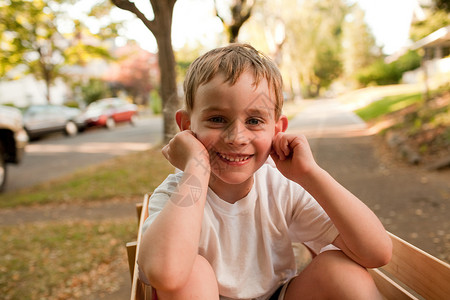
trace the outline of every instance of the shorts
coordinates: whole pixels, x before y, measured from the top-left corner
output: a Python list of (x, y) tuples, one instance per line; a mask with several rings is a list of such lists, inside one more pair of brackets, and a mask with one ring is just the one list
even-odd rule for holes
[(284, 300), (285, 294), (288, 287), (290, 283), (293, 278), (291, 278), (285, 283), (279, 287), (269, 299), (270, 300)]

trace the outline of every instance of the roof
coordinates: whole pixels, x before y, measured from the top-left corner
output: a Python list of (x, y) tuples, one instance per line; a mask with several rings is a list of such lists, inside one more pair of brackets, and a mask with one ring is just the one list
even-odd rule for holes
[(450, 47), (450, 24), (449, 26), (443, 27), (437, 30), (420, 40), (414, 43), (410, 48), (410, 49), (415, 50), (421, 48), (439, 45), (449, 45)]

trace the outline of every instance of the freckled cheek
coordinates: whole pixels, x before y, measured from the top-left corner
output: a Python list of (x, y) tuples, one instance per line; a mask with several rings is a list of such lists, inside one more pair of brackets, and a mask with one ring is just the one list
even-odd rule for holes
[(203, 132), (198, 132), (200, 133), (196, 133), (196, 136), (199, 141), (208, 149), (208, 151), (215, 147), (213, 146), (216, 145), (218, 141), (218, 139), (217, 135), (210, 133), (212, 132), (207, 133)]
[(265, 153), (270, 153), (270, 152), (272, 148), (272, 143), (273, 137), (271, 136), (260, 136), (259, 138), (255, 140), (256, 145), (255, 146), (260, 152)]

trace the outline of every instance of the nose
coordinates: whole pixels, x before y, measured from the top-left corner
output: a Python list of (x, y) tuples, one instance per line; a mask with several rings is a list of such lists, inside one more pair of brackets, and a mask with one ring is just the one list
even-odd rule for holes
[(232, 145), (245, 145), (249, 143), (250, 139), (249, 135), (249, 131), (245, 124), (239, 120), (235, 120), (228, 125), (225, 129), (223, 133), (223, 138), (226, 143)]

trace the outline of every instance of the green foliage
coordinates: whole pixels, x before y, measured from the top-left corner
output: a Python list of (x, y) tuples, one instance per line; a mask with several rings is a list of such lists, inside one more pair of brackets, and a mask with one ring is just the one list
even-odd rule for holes
[(342, 63), (337, 55), (337, 51), (330, 48), (324, 47), (318, 54), (318, 59), (319, 63), (314, 66), (314, 72), (320, 81), (320, 86), (323, 88), (328, 88), (332, 82), (334, 80), (339, 77), (342, 73)]
[(419, 52), (415, 51), (409, 50), (406, 54), (402, 55), (397, 61), (393, 62), (393, 63), (397, 69), (398, 68), (402, 73), (419, 68), (421, 64), (421, 56), (417, 53)]
[(376, 46), (375, 39), (371, 33), (369, 28), (365, 20), (365, 12), (355, 3), (349, 8), (349, 12), (343, 26), (343, 33), (342, 42), (344, 49), (343, 48), (342, 59), (346, 78), (351, 78), (352, 75), (360, 69), (368, 66), (378, 59), (381, 53), (380, 49)]
[[(15, 73), (19, 73), (19, 65), (21, 70), (19, 75), (32, 74), (35, 78), (45, 80), (47, 88), (47, 97), (50, 102), (49, 88), (56, 78), (64, 78), (67, 71), (66, 66), (75, 65), (85, 66), (92, 58), (100, 58), (109, 59), (110, 55), (101, 40), (117, 36), (117, 22), (99, 26), (99, 34), (92, 34), (87, 26), (80, 21), (70, 17), (69, 11), (72, 7), (74, 0), (16, 0), (14, 1), (0, 1), (0, 78), (6, 78), (11, 70), (15, 69)], [(86, 39), (98, 41), (94, 47), (92, 42), (86, 43)], [(58, 26), (64, 23), (64, 27)], [(63, 33), (60, 28), (65, 29)], [(72, 31), (67, 29), (72, 27)]]
[(110, 97), (112, 96), (112, 92), (107, 83), (100, 79), (92, 78), (87, 82), (87, 83), (81, 86), (81, 96), (83, 100), (86, 104), (89, 104), (99, 99)]
[(409, 51), (401, 57), (396, 61), (389, 64), (386, 64), (383, 59), (379, 59), (374, 63), (358, 72), (355, 76), (360, 85), (367, 86), (373, 84), (379, 85), (398, 84), (404, 72), (412, 70), (420, 67), (421, 58), (416, 51)]
[(186, 74), (187, 70), (190, 65), (195, 59), (201, 55), (204, 50), (204, 46), (199, 42), (195, 42), (193, 45), (189, 44), (186, 44), (180, 49), (175, 52), (176, 63), (177, 75), (177, 79), (181, 82), (183, 81)]
[(432, 13), (432, 15), (423, 21), (419, 21), (412, 24), (410, 31), (410, 37), (413, 41), (417, 41), (425, 37), (435, 31), (450, 24), (450, 13), (443, 10), (439, 10)]
[[(286, 40), (282, 50), (290, 52), (285, 57), (290, 57), (289, 65), (285, 65), (285, 69), (289, 69), (288, 73), (294, 75), (293, 80), (298, 80), (298, 85), (302, 87), (301, 91), (305, 97), (314, 97), (319, 95), (321, 89), (326, 88), (330, 85), (332, 81), (341, 75), (343, 70), (342, 65), (342, 46), (343, 24), (348, 7), (346, 3), (340, 0), (308, 1), (304, 1), (284, 0), (283, 6), (293, 8), (282, 12), (281, 17), (285, 24)], [(275, 11), (277, 5), (272, 7)], [(267, 13), (273, 13), (273, 11)]]
[(150, 94), (150, 99), (152, 112), (156, 115), (161, 114), (162, 110), (162, 101), (158, 91), (155, 89), (153, 89)]
[(75, 108), (79, 108), (80, 106), (78, 102), (74, 101), (68, 101), (70, 102), (65, 102), (64, 105), (68, 107)]
[(367, 86), (371, 84), (385, 85), (398, 83), (401, 77), (401, 74), (397, 68), (392, 64), (386, 64), (381, 58), (374, 63), (366, 68), (362, 69), (361, 71), (356, 74), (356, 78), (359, 83), (363, 86)]

